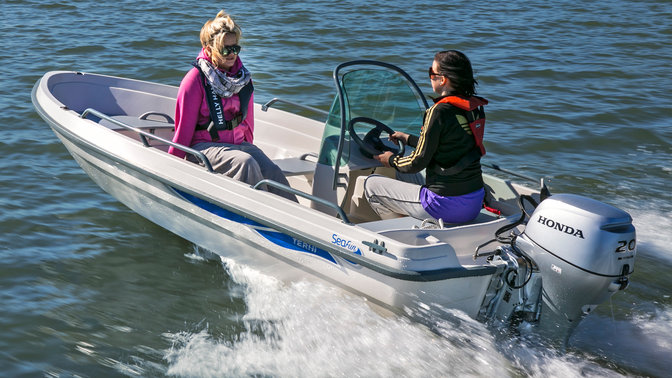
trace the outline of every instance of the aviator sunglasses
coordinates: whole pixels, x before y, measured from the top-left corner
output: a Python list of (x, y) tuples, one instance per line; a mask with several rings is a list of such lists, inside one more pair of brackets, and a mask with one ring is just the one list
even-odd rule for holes
[(227, 56), (231, 54), (237, 55), (239, 54), (241, 50), (241, 46), (239, 45), (231, 45), (229, 46), (223, 46), (221, 50), (220, 49), (220, 54), (223, 56)]

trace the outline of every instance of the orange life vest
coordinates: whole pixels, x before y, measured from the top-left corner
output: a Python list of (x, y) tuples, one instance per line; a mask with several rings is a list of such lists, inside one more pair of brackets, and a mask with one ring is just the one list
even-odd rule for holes
[(468, 124), (476, 144), (480, 151), (481, 156), (485, 155), (486, 152), (483, 143), (485, 127), (485, 115), (483, 106), (488, 104), (487, 100), (481, 97), (475, 96), (467, 97), (469, 98), (454, 96), (446, 96), (435, 103), (447, 103), (465, 111)]

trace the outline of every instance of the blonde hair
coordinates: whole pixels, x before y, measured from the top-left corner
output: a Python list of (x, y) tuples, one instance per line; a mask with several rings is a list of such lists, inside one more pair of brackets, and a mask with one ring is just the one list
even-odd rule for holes
[(203, 26), (200, 33), (200, 40), (203, 47), (211, 46), (211, 54), (210, 58), (214, 61), (212, 62), (217, 65), (223, 58), (220, 52), (224, 44), (224, 40), (227, 35), (232, 34), (236, 35), (236, 44), (240, 39), (242, 32), (240, 28), (231, 17), (224, 10), (220, 10), (214, 19), (208, 20)]

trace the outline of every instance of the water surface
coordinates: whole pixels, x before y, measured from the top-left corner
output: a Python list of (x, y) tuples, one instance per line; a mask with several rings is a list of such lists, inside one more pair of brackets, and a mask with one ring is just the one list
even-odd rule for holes
[(199, 28), (220, 9), (214, 3), (191, 1), (54, 2), (5, 0), (0, 4), (3, 47), (0, 51), (0, 124), (2, 128), (0, 178), (0, 371), (7, 375), (90, 376), (586, 376), (666, 376), (672, 349), (672, 231), (672, 95), (672, 4), (668, 1), (557, 2), (533, 1), (496, 2), (384, 1), (231, 1), (221, 4), (238, 19), (244, 32), (242, 59), (254, 75), (257, 103), (279, 97), (327, 110), (335, 94), (330, 73), (338, 63), (359, 58), (381, 60), (401, 66), (429, 93), (426, 71), (436, 51), (455, 47), (470, 56), (480, 82), (479, 94), (489, 99), (486, 161), (535, 177), (548, 177), (553, 192), (570, 192), (589, 196), (629, 211), (638, 229), (639, 251), (630, 287), (581, 323), (566, 352), (543, 346), (530, 339), (505, 335), (456, 313), (454, 322), (440, 323), (438, 335), (407, 319), (378, 314), (363, 299), (311, 280), (286, 284), (234, 262), (212, 261), (204, 252), (130, 211), (96, 186), (77, 165), (30, 104), (30, 90), (41, 75), (50, 70), (78, 70), (178, 85), (199, 50)]

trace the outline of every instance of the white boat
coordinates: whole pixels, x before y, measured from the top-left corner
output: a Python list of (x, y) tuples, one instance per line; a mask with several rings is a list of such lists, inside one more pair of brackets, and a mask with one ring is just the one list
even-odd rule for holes
[[(255, 143), (284, 170), (291, 187), (265, 180), (253, 187), (212, 172), (208, 160), (197, 151), (172, 143), (176, 87), (129, 79), (77, 72), (47, 72), (35, 85), (31, 97), (35, 107), (86, 173), (103, 189), (142, 216), (205, 249), (287, 280), (313, 276), (345, 288), (386, 308), (418, 319), (450, 309), (460, 310), (477, 320), (514, 326), (523, 323), (550, 340), (565, 343), (580, 320), (616, 292), (626, 288), (634, 268), (636, 241), (631, 216), (618, 208), (574, 194), (549, 194), (542, 180), (539, 191), (512, 181), (523, 176), (491, 166), (495, 171), (485, 175), (487, 206), (497, 211), (483, 210), (474, 221), (464, 224), (444, 224), (407, 217), (382, 220), (371, 211), (363, 195), (363, 178), (374, 172), (394, 177), (394, 173), (366, 156), (372, 149), (395, 148), (387, 142), (375, 142), (382, 128), (370, 126), (381, 122), (395, 129), (420, 124), (428, 102), (412, 79), (396, 66), (374, 61), (354, 61), (339, 65), (334, 71), (337, 93), (330, 113), (286, 101), (285, 107), (296, 107), (301, 113), (327, 118), (323, 122), (270, 107), (283, 100), (274, 99), (265, 105), (254, 105)], [(170, 145), (198, 156), (201, 165), (167, 154)], [(293, 202), (264, 190), (267, 185), (296, 193), (300, 203)]]

